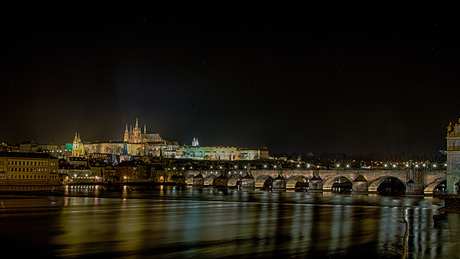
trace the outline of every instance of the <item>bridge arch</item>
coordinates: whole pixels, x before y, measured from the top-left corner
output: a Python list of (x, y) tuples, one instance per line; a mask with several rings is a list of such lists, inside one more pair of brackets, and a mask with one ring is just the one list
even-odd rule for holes
[(424, 189), (424, 194), (427, 195), (433, 195), (434, 193), (434, 189), (440, 184), (441, 184), (447, 180), (447, 177), (441, 177), (443, 178), (438, 178), (434, 181), (428, 184)]
[(258, 177), (255, 182), (255, 188), (260, 189), (264, 188), (265, 186), (265, 182), (266, 184), (267, 180), (269, 180), (273, 181), (273, 178), (269, 175), (262, 175)]
[(368, 189), (369, 193), (378, 193), (378, 189), (382, 183), (383, 183), (388, 180), (392, 179), (396, 179), (397, 180), (403, 184), (405, 189), (404, 191), (407, 191), (408, 189), (407, 183), (398, 177), (396, 176), (391, 175), (387, 175), (378, 178), (371, 182), (370, 183)]
[(302, 175), (297, 175), (292, 177), (288, 180), (286, 180), (286, 189), (289, 190), (295, 190), (298, 182), (301, 182), (306, 183), (306, 188), (308, 188), (308, 178)]
[(344, 175), (333, 175), (335, 176), (328, 177), (328, 178), (324, 180), (323, 185), (323, 191), (332, 191), (332, 188), (336, 180), (340, 178), (345, 178), (350, 182), (352, 183), (352, 189), (353, 187), (353, 179), (351, 179), (348, 177)]
[(213, 186), (214, 184), (214, 182), (217, 177), (216, 175), (210, 174), (206, 176), (204, 180), (204, 185), (207, 186)]

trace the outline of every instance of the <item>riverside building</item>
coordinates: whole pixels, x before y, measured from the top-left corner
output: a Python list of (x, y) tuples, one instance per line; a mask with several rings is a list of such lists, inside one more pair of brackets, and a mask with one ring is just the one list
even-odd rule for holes
[(48, 154), (40, 153), (5, 152), (0, 152), (0, 185), (58, 185), (60, 181), (58, 174), (58, 159)]

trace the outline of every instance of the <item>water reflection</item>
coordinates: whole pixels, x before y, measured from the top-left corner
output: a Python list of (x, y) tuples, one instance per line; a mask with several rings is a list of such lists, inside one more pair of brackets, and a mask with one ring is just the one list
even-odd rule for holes
[[(0, 247), (4, 252), (13, 251), (19, 256), (74, 257), (90, 256), (107, 257), (203, 258), (228, 257), (274, 257), (287, 256), (317, 258), (348, 258), (357, 257), (400, 258), (403, 246), (405, 227), (402, 216), (406, 216), (409, 222), (408, 258), (459, 258), (459, 214), (448, 214), (449, 228), (434, 228), (433, 216), (442, 213), (436, 209), (443, 205), (443, 201), (435, 198), (396, 198), (364, 195), (312, 194), (297, 192), (280, 192), (224, 190), (210, 188), (177, 190), (171, 187), (160, 188), (127, 186), (116, 189), (106, 189), (90, 187), (55, 190), (56, 196), (0, 196), (3, 206), (0, 211)], [(51, 198), (55, 201), (54, 207)]]

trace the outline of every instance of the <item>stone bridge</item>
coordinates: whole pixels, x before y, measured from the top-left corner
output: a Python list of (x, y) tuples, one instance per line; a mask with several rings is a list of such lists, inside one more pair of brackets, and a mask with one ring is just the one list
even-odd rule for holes
[(378, 193), (379, 186), (385, 181), (391, 178), (399, 180), (405, 186), (405, 195), (432, 195), (435, 188), (446, 180), (446, 171), (436, 170), (431, 171), (427, 170), (304, 170), (283, 170), (190, 170), (183, 173), (186, 184), (198, 186), (230, 187), (248, 189), (257, 189), (268, 188), (274, 190), (295, 190), (299, 185), (306, 186), (307, 192), (327, 192), (332, 191), (334, 184), (341, 180), (351, 183), (351, 193)]

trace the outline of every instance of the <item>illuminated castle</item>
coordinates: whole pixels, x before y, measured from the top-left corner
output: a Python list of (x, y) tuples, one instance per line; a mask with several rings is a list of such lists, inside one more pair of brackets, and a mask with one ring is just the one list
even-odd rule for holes
[(128, 126), (126, 123), (126, 128), (124, 134), (124, 142), (131, 143), (166, 143), (166, 141), (162, 139), (158, 133), (147, 134), (146, 124), (145, 126), (144, 124), (144, 131), (142, 134), (141, 129), (139, 126), (138, 119), (137, 117), (136, 119), (136, 123), (134, 127), (131, 125), (129, 130), (128, 131)]
[[(93, 154), (97, 153), (122, 155), (123, 157), (132, 156), (152, 156), (157, 157), (174, 152), (180, 147), (176, 141), (169, 141), (165, 140), (157, 133), (148, 134), (146, 126), (144, 125), (143, 133), (139, 125), (138, 119), (136, 119), (136, 123), (134, 127), (130, 126), (129, 130), (127, 124), (123, 137), (123, 141), (95, 142), (89, 143), (85, 143), (83, 151), (86, 151), (86, 154)], [(77, 143), (81, 143), (80, 136), (78, 135)], [(77, 145), (82, 147), (82, 144)]]

